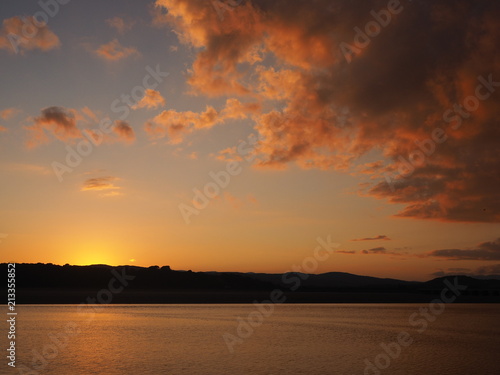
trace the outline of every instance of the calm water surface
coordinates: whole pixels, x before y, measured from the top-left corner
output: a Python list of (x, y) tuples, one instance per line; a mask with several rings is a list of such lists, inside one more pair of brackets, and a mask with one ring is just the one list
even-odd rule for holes
[[(2, 374), (21, 374), (20, 365), (32, 368), (34, 358), (44, 368), (31, 374), (69, 375), (92, 374), (243, 374), (343, 374), (396, 374), (454, 375), (459, 374), (500, 374), (500, 305), (447, 305), (443, 313), (435, 318), (422, 333), (417, 328), (423, 328), (424, 317), (415, 317), (418, 326), (409, 324), (409, 317), (427, 305), (378, 305), (366, 304), (344, 305), (329, 304), (325, 305), (277, 305), (272, 313), (250, 335), (237, 318), (247, 321), (249, 314), (256, 311), (254, 305), (133, 305), (101, 306), (100, 311), (94, 314), (75, 305), (18, 306), (17, 369), (13, 371), (7, 367), (4, 359), (0, 370)], [(410, 346), (404, 347), (390, 359), (380, 344), (394, 342), (402, 331), (407, 332), (413, 340)], [(226, 333), (237, 339), (238, 325), (243, 336), (249, 336), (235, 344), (231, 353), (222, 336)], [(377, 362), (380, 367), (389, 366), (384, 369), (366, 369), (366, 361)]]

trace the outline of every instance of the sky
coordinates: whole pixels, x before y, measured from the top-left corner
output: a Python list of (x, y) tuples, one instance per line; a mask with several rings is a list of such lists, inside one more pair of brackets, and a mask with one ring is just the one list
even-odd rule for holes
[(169, 266), (173, 269), (200, 271), (287, 272), (313, 255), (319, 238), (339, 245), (315, 265), (312, 273), (335, 271), (422, 281), (445, 274), (500, 275), (500, 158), (498, 154), (500, 100), (500, 5), (495, 1), (402, 1), (196, 0), (117, 1), (44, 0), (0, 3), (0, 176), (0, 262)]

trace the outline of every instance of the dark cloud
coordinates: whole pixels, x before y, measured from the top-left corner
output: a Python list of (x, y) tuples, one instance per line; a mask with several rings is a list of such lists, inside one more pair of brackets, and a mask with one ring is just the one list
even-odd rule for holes
[[(47, 143), (51, 140), (48, 134), (63, 142), (72, 143), (77, 139), (86, 139), (82, 132), (83, 128), (91, 134), (94, 134), (94, 129), (87, 128), (90, 126), (88, 118), (94, 120), (97, 118), (93, 111), (86, 107), (81, 110), (56, 106), (52, 106), (41, 110), (41, 115), (32, 119), (33, 125), (26, 127), (29, 135), (27, 142), (27, 147), (34, 147), (43, 143)], [(123, 142), (130, 144), (135, 140), (135, 133), (131, 126), (126, 122), (118, 120), (114, 122), (113, 133), (103, 135), (101, 140), (105, 143)], [(95, 134), (96, 139), (99, 139), (98, 134)]]
[(363, 241), (380, 240), (391, 240), (390, 238), (385, 235), (378, 235), (375, 237), (370, 237), (359, 239), (353, 239), (350, 241)]
[[(374, 18), (372, 11), (379, 12), (387, 9), (387, 1), (318, 0), (314, 1), (257, 0), (247, 1), (225, 13), (223, 23), (211, 3), (195, 0), (156, 0), (157, 7), (168, 11), (158, 17), (157, 24), (169, 24), (178, 34), (181, 42), (198, 48), (189, 80), (194, 92), (211, 96), (259, 97), (264, 103), (263, 109), (280, 102), (281, 111), (272, 111), (254, 117), (256, 130), (267, 136), (256, 147), (257, 166), (264, 168), (283, 168), (292, 162), (303, 168), (334, 169), (352, 171), (371, 178), (369, 184), (362, 194), (404, 205), (399, 217), (467, 222), (500, 222), (500, 160), (497, 151), (500, 134), (497, 85), (489, 99), (481, 100), (477, 109), (466, 113), (460, 128), (443, 120), (446, 111), (464, 103), (475, 95), (479, 76), (500, 83), (500, 67), (496, 45), (500, 37), (500, 3), (494, 0), (476, 1), (401, 1), (402, 11), (391, 16), (391, 20), (349, 63), (340, 48), (341, 43), (354, 44), (355, 27), (362, 29)], [(448, 139), (422, 160), (416, 169), (404, 178), (397, 178), (407, 159), (419, 149), (416, 143), (429, 139), (435, 128), (443, 128)], [(360, 156), (376, 152), (385, 160), (359, 165)], [(396, 177), (391, 186), (386, 180), (387, 175)], [(273, 61), (272, 67), (263, 61)]]
[(384, 247), (375, 247), (377, 248), (373, 248), (366, 250), (362, 250), (362, 254), (387, 254), (387, 249)]
[(49, 141), (46, 133), (50, 133), (56, 138), (62, 141), (66, 141), (83, 136), (77, 126), (77, 112), (71, 109), (67, 109), (62, 107), (53, 106), (43, 109), (40, 116), (34, 118), (33, 125), (27, 128), (30, 133), (31, 138), (28, 141), (28, 146), (33, 147), (41, 143), (45, 143)]
[(135, 134), (133, 129), (129, 124), (124, 121), (117, 120), (114, 125), (113, 130), (118, 136), (120, 140), (125, 141), (123, 142), (131, 143), (135, 141)]
[(406, 255), (409, 253), (407, 252), (389, 251), (384, 247), (376, 247), (371, 249), (363, 250), (362, 249), (361, 254), (369, 254), (384, 255), (388, 255), (401, 256)]
[(447, 249), (435, 250), (430, 252), (425, 255), (431, 257), (443, 258), (451, 260), (484, 260), (489, 261), (496, 260), (500, 260), (500, 237), (494, 241), (490, 242), (485, 242), (481, 243), (474, 249)]
[(121, 188), (117, 186), (116, 187), (115, 183), (118, 179), (117, 177), (108, 176), (104, 177), (100, 177), (87, 179), (83, 184), (80, 191), (99, 190), (117, 190)]
[(100, 197), (117, 197), (125, 195), (121, 192), (121, 187), (116, 185), (116, 182), (120, 180), (119, 178), (110, 176), (103, 177), (99, 177), (87, 179), (83, 184), (80, 191), (96, 191), (101, 192), (97, 195)]

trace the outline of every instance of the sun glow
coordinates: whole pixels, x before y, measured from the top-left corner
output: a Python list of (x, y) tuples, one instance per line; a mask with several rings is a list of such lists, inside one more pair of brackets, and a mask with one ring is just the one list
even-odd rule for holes
[(88, 265), (97, 264), (118, 265), (118, 263), (112, 247), (104, 244), (87, 244), (79, 246), (75, 250), (74, 256), (72, 257), (74, 265)]

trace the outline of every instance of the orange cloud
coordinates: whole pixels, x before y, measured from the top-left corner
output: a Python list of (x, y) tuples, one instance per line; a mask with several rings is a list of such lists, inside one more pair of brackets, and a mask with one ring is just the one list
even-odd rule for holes
[[(500, 222), (500, 158), (497, 151), (500, 135), (498, 97), (500, 77), (495, 41), (500, 39), (500, 5), (492, 1), (476, 4), (463, 0), (453, 3), (437, 0), (425, 5), (420, 2), (404, 2), (402, 12), (392, 16), (391, 23), (348, 63), (339, 46), (342, 42), (353, 43), (355, 26), (364, 27), (372, 12), (385, 8), (388, 2), (375, 0), (363, 2), (339, 2), (332, 8), (330, 0), (295, 2), (257, 0), (246, 2), (225, 13), (222, 23), (211, 3), (194, 0), (156, 0), (156, 6), (167, 12), (155, 15), (156, 23), (173, 27), (181, 43), (196, 48), (197, 54), (190, 70), (189, 83), (195, 93), (211, 96), (261, 98), (263, 108), (281, 108), (271, 112), (254, 115), (255, 129), (263, 136), (256, 148), (257, 165), (264, 168), (283, 168), (292, 163), (304, 168), (332, 169), (354, 171), (371, 178), (363, 194), (404, 206), (398, 217), (468, 222)], [(435, 129), (442, 129), (448, 138), (425, 157), (410, 175), (395, 182), (392, 190), (385, 179), (386, 175), (405, 168), (405, 160), (416, 150), (430, 146), (425, 141), (431, 137)], [(156, 128), (157, 134), (192, 132), (200, 127), (181, 121)], [(383, 162), (358, 168), (356, 164), (362, 156), (374, 152), (384, 157)], [(476, 92), (487, 99), (478, 100), (478, 109), (465, 111), (466, 106), (475, 106)], [(489, 82), (477, 91), (478, 76)], [(457, 110), (466, 114), (457, 118)], [(263, 61), (272, 61), (273, 67)]]
[(385, 235), (378, 235), (375, 237), (370, 237), (359, 239), (354, 239), (350, 241), (364, 241), (381, 240), (391, 240), (390, 238)]
[(0, 118), (4, 120), (8, 120), (12, 118), (21, 112), (19, 109), (15, 108), (6, 108), (8, 109), (1, 110), (0, 113)]
[(26, 51), (37, 49), (44, 51), (48, 51), (60, 47), (60, 39), (46, 26), (37, 26), (39, 25), (33, 17), (21, 17), (17, 16), (3, 20), (2, 26), (0, 29), (0, 49), (4, 49), (16, 53), (20, 52), (22, 54)]
[(260, 105), (253, 103), (242, 103), (235, 99), (228, 99), (224, 108), (220, 111), (215, 110), (212, 106), (207, 106), (205, 111), (199, 113), (191, 111), (180, 112), (173, 110), (166, 110), (147, 122), (145, 128), (152, 138), (156, 139), (168, 136), (170, 139), (170, 143), (175, 144), (182, 142), (185, 135), (189, 134), (198, 129), (208, 129), (218, 124), (222, 124), (228, 119), (243, 118), (247, 118), (249, 113), (254, 113), (260, 111)]
[(77, 126), (77, 118), (78, 114), (76, 110), (53, 106), (43, 109), (40, 116), (34, 118), (34, 122), (32, 126), (27, 127), (30, 134), (30, 138), (27, 143), (28, 147), (34, 147), (42, 143), (47, 143), (49, 139), (46, 133), (50, 133), (57, 139), (66, 142), (83, 136)]
[(108, 176), (104, 177), (100, 177), (90, 178), (84, 182), (79, 191), (106, 191), (100, 196), (111, 196), (122, 195), (120, 192), (116, 191), (121, 189), (120, 187), (115, 185), (115, 181), (119, 180), (117, 177)]
[(127, 123), (123, 121), (117, 120), (113, 128), (113, 131), (118, 135), (119, 139), (127, 143), (131, 143), (135, 141), (135, 135), (134, 131), (131, 126)]
[(165, 106), (165, 100), (159, 91), (151, 89), (146, 89), (144, 97), (131, 108), (134, 109), (141, 109), (139, 108), (155, 109), (161, 106)]
[(94, 130), (90, 128), (89, 120), (94, 121), (98, 118), (93, 111), (86, 106), (80, 111), (75, 109), (53, 106), (41, 110), (41, 115), (32, 119), (33, 124), (26, 127), (29, 137), (26, 143), (29, 149), (44, 143), (48, 143), (50, 139), (48, 135), (52, 135), (56, 139), (63, 142), (72, 143), (77, 139), (84, 139), (85, 137), (82, 132), (84, 130), (93, 136), (97, 140), (107, 143), (113, 143), (118, 141), (126, 143), (132, 143), (135, 139), (135, 133), (130, 125), (123, 121), (114, 121), (113, 133), (101, 135), (95, 134)]
[(449, 249), (435, 250), (428, 253), (425, 255), (431, 257), (435, 257), (453, 260), (477, 260), (496, 261), (500, 260), (500, 238), (493, 241), (480, 243), (476, 248), (472, 249)]
[(116, 61), (132, 56), (140, 56), (140, 54), (136, 48), (132, 47), (123, 47), (117, 39), (113, 39), (113, 40), (106, 44), (101, 45), (98, 49), (94, 51), (96, 55), (108, 61)]

